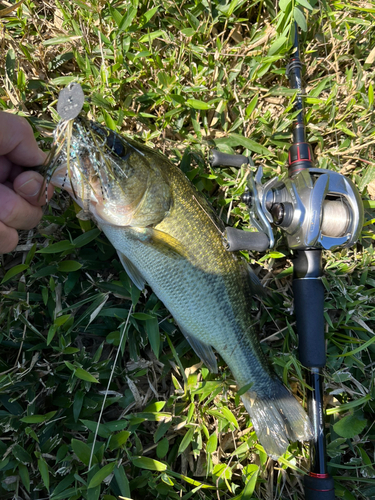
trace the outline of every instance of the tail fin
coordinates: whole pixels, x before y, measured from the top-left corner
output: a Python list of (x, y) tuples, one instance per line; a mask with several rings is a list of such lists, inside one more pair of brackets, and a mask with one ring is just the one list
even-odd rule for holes
[(281, 456), (286, 451), (290, 441), (306, 441), (312, 439), (313, 435), (312, 427), (309, 419), (306, 413), (300, 404), (279, 380), (274, 379), (267, 396), (261, 396), (250, 390), (241, 396), (245, 407), (250, 415), (255, 430), (259, 440), (268, 455), (275, 459)]

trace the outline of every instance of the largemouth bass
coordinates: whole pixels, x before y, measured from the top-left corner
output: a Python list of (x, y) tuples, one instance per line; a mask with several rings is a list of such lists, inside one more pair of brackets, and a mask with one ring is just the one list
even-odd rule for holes
[(199, 193), (182, 172), (162, 155), (136, 142), (126, 139), (102, 126), (79, 117), (62, 125), (57, 135), (59, 142), (52, 169), (47, 177), (55, 186), (64, 187), (82, 208), (84, 212), (89, 213), (114, 246), (125, 269), (135, 285), (142, 290), (147, 282), (173, 316), (179, 327), (195, 351), (211, 371), (217, 372), (217, 363), (212, 347), (218, 352), (228, 365), (239, 387), (251, 387), (241, 397), (261, 444), (269, 455), (276, 459), (286, 451), (289, 441), (312, 439), (311, 425), (303, 408), (270, 368), (253, 329), (248, 304), (260, 284), (244, 260), (225, 250), (223, 242), (224, 225), (204, 197)]

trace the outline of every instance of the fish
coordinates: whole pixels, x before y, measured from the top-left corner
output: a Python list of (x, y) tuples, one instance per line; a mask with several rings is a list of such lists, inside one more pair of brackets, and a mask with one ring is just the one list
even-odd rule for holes
[(264, 290), (257, 277), (243, 258), (225, 249), (225, 226), (205, 197), (199, 192), (180, 169), (159, 152), (131, 139), (126, 138), (99, 124), (79, 115), (73, 120), (61, 122), (55, 135), (55, 150), (49, 166), (46, 182), (65, 189), (82, 208), (81, 216), (90, 216), (115, 248), (122, 264), (135, 286), (143, 290), (147, 283), (170, 312), (178, 326), (198, 356), (213, 373), (219, 372), (214, 349), (230, 368), (239, 388), (248, 389), (241, 396), (261, 445), (269, 456), (276, 459), (285, 453), (291, 441), (308, 441), (314, 436), (308, 416), (302, 406), (276, 375), (263, 352), (252, 324), (250, 308), (252, 297)]

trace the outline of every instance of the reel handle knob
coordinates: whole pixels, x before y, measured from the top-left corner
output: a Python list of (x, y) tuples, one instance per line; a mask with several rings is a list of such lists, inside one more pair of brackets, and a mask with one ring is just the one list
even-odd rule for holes
[(257, 251), (261, 252), (266, 251), (269, 247), (270, 241), (266, 234), (262, 232), (251, 232), (231, 227), (226, 227), (226, 234), (227, 250), (232, 251), (246, 250), (247, 251)]
[(212, 150), (211, 153), (210, 162), (211, 166), (229, 166), (240, 167), (244, 164), (250, 165), (250, 158), (243, 155), (235, 155), (223, 153), (216, 150)]

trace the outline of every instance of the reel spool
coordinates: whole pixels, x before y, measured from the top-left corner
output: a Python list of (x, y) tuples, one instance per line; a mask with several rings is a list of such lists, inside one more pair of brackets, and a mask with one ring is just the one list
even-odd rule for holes
[(321, 234), (332, 237), (341, 237), (345, 235), (348, 227), (350, 223), (350, 212), (344, 201), (325, 200), (323, 203), (322, 211)]

